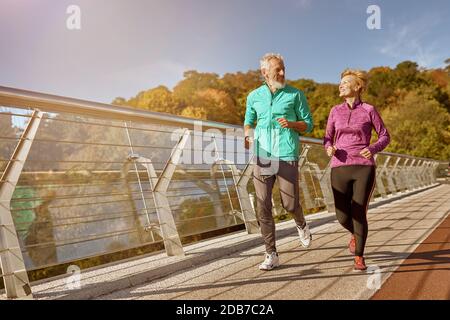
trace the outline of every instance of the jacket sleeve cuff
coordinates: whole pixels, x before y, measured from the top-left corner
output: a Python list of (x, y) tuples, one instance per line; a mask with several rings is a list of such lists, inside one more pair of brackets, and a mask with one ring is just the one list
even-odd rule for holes
[(253, 128), (254, 127), (254, 123), (252, 123), (249, 121), (244, 121), (244, 126), (248, 125)]
[(377, 152), (378, 154), (378, 151), (376, 147), (377, 146), (371, 145), (370, 145), (366, 148), (372, 153), (370, 154), (375, 155)]
[(307, 124), (307, 128), (306, 133), (311, 133), (313, 129), (313, 124), (310, 122), (306, 122)]

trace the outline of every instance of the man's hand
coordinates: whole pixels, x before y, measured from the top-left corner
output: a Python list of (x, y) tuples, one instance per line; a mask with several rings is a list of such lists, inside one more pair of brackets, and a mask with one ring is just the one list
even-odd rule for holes
[(288, 121), (284, 118), (278, 118), (276, 119), (282, 128), (290, 128), (292, 125), (290, 121)]
[(365, 148), (360, 152), (360, 156), (361, 154), (364, 158), (368, 159), (371, 159), (372, 155), (369, 149)]
[(284, 118), (278, 118), (276, 119), (282, 128), (291, 128), (296, 130), (300, 132), (306, 131), (307, 130), (307, 126), (306, 122), (302, 121), (289, 121)]
[(253, 130), (251, 125), (245, 125), (244, 128), (244, 145), (245, 149), (249, 149), (250, 147), (250, 136), (252, 136), (253, 135), (251, 131)]
[(249, 149), (250, 147), (250, 138), (251, 137), (247, 136), (244, 138), (244, 145), (245, 149)]
[(328, 156), (331, 157), (334, 155), (336, 151), (336, 147), (334, 146), (330, 146), (326, 149), (328, 150), (326, 151)]

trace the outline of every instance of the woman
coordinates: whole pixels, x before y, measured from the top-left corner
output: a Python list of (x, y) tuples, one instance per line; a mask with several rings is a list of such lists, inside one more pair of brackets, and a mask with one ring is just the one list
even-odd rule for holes
[[(341, 225), (351, 233), (349, 248), (350, 252), (355, 255), (354, 270), (367, 270), (363, 256), (368, 232), (367, 211), (369, 201), (375, 185), (375, 162), (373, 156), (384, 149), (390, 141), (390, 137), (379, 114), (373, 106), (361, 101), (361, 94), (367, 84), (367, 74), (363, 71), (347, 69), (342, 73), (339, 88), (340, 97), (344, 98), (344, 102), (332, 108), (329, 115), (324, 141), (324, 145), (328, 156), (332, 157), (331, 164), (331, 181), (337, 218)], [(372, 127), (377, 132), (378, 138), (375, 143), (370, 144)]]

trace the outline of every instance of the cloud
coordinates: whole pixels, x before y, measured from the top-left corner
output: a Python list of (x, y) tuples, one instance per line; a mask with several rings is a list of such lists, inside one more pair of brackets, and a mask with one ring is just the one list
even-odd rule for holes
[(429, 15), (400, 26), (395, 24), (391, 24), (388, 29), (388, 35), (379, 49), (380, 53), (390, 57), (411, 60), (416, 62), (423, 67), (431, 67), (442, 62), (442, 53), (439, 52), (439, 43), (435, 40), (431, 40), (433, 29), (437, 27), (440, 23), (440, 17), (437, 15)]

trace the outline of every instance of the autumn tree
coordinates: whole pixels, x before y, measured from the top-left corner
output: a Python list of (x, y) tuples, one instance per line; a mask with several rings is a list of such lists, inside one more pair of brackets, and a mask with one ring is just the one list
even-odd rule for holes
[(432, 98), (432, 94), (425, 89), (420, 90), (419, 89), (412, 91), (403, 91), (396, 103), (388, 107), (382, 114), (385, 123), (391, 135), (391, 142), (386, 150), (389, 151), (423, 157), (435, 158), (445, 160), (450, 159), (450, 115), (436, 100)]

